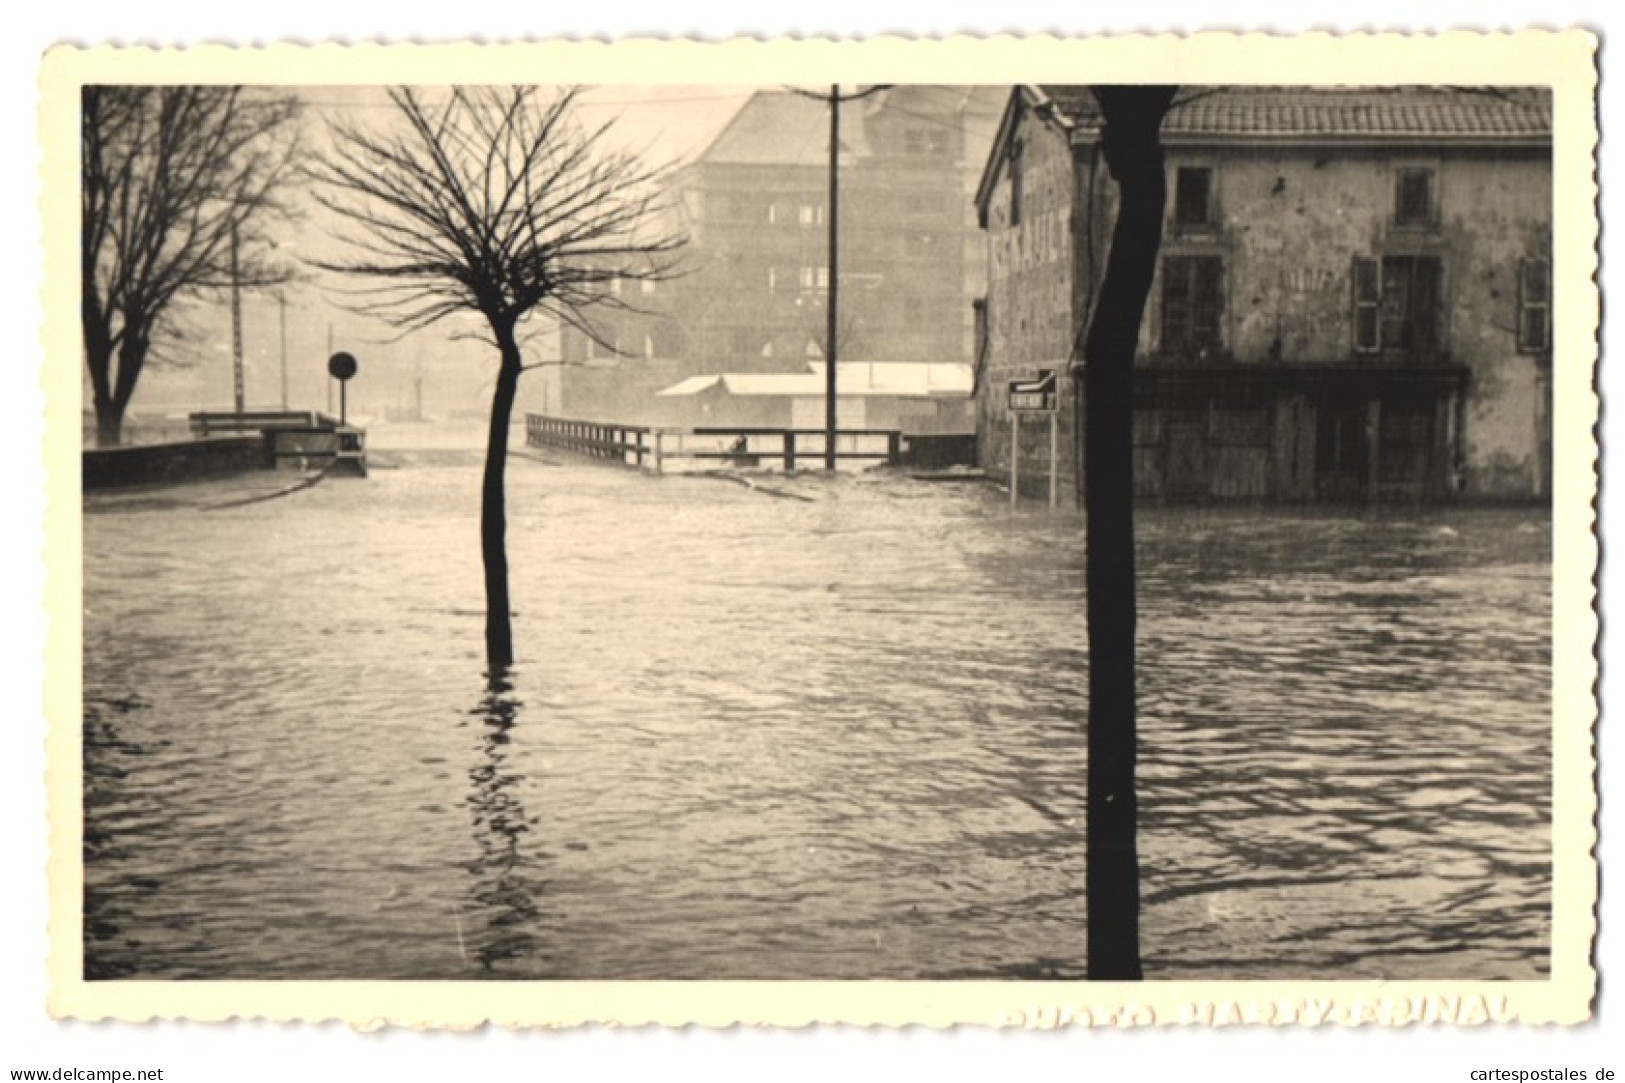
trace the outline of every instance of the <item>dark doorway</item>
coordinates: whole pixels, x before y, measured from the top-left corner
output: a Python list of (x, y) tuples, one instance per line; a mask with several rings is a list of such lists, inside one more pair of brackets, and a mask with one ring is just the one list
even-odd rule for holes
[(1316, 494), (1319, 499), (1334, 501), (1357, 501), (1365, 498), (1369, 456), (1366, 423), (1366, 405), (1362, 402), (1331, 401), (1319, 404), (1317, 411), (1316, 450)]
[(1167, 425), (1167, 466), (1165, 496), (1177, 499), (1199, 498), (1207, 495), (1208, 489), (1205, 415), (1192, 413), (1177, 413), (1170, 416)]
[(1438, 403), (1432, 399), (1397, 398), (1382, 402), (1380, 418), (1379, 482), (1383, 498), (1421, 498), (1437, 483), (1435, 417)]

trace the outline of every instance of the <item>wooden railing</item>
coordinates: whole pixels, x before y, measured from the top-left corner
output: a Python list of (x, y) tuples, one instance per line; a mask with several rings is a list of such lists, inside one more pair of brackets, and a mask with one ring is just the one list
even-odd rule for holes
[(595, 422), (526, 414), (526, 439), (529, 446), (554, 448), (602, 459), (618, 460), (625, 464), (641, 467), (653, 463), (658, 470), (655, 442), (652, 438), (653, 430), (647, 427)]
[[(761, 427), (705, 427), (685, 428), (637, 426), (526, 414), (526, 437), (528, 446), (553, 448), (620, 462), (659, 473), (698, 469), (774, 469), (790, 472), (806, 468), (819, 469), (825, 464), (825, 430)], [(899, 465), (903, 439), (897, 430), (838, 430), (835, 457), (840, 462)]]
[(194, 435), (202, 437), (224, 434), (232, 435), (290, 429), (334, 431), (341, 425), (338, 419), (316, 411), (258, 411), (237, 413), (238, 412), (197, 412), (189, 415), (189, 424)]

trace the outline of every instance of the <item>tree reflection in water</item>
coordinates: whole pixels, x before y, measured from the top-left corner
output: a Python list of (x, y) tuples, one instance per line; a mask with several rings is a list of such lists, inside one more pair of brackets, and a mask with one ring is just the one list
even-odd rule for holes
[(508, 765), (510, 736), (517, 724), (522, 703), (516, 696), (510, 670), (496, 668), (487, 674), (485, 691), (473, 715), (479, 722), (479, 762), (468, 772), (472, 787), (468, 799), (479, 856), (467, 865), (473, 879), (471, 912), (466, 915), (463, 950), (469, 962), (487, 973), (502, 969), (504, 964), (537, 956), (542, 945), (535, 931), (540, 928), (541, 911), (538, 902), (547, 885), (540, 872), (544, 852), (529, 856), (522, 843), (532, 823), (516, 790), (525, 779)]
[[(83, 718), (83, 803), (85, 818), (82, 839), (83, 866), (86, 871), (83, 892), (83, 976), (86, 981), (136, 976), (146, 958), (147, 937), (134, 933), (141, 923), (130, 920), (131, 901), (138, 896), (107, 876), (105, 870), (131, 860), (127, 839), (103, 827), (103, 811), (129, 804), (132, 772), (139, 781), (144, 760), (153, 749), (128, 736), (126, 723), (130, 715), (150, 710), (150, 704), (130, 695), (109, 698), (86, 697)], [(145, 894), (156, 894), (162, 886), (156, 878), (145, 873), (128, 877), (128, 885)], [(170, 742), (157, 741), (160, 749)]]

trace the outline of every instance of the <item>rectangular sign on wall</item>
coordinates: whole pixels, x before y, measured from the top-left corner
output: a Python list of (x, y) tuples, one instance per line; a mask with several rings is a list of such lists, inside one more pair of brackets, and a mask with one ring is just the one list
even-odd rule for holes
[(1056, 411), (1058, 406), (1058, 378), (1055, 370), (1040, 370), (1036, 378), (1029, 380), (1010, 380), (1009, 385), (1009, 409), (1013, 412), (1028, 412), (1047, 413)]

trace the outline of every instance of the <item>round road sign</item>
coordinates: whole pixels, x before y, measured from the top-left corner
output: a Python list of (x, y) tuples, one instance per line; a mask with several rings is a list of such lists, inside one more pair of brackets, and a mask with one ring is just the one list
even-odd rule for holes
[(358, 371), (358, 363), (355, 357), (347, 352), (339, 352), (332, 355), (328, 363), (328, 370), (331, 376), (341, 381), (347, 381), (356, 375)]

